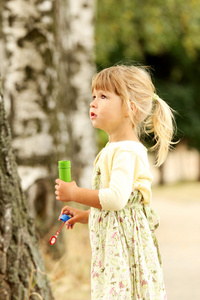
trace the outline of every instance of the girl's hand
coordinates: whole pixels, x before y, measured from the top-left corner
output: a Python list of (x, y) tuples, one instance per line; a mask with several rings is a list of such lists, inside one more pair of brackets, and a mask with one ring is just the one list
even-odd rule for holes
[(56, 184), (55, 188), (56, 200), (66, 202), (72, 201), (72, 193), (73, 189), (77, 187), (76, 183), (73, 181), (69, 183), (70, 182), (66, 182), (59, 179), (56, 179)]
[(64, 214), (71, 216), (71, 217), (66, 223), (67, 229), (69, 229), (71, 227), (72, 230), (74, 225), (76, 222), (84, 224), (88, 223), (89, 213), (90, 215), (90, 210), (88, 211), (79, 210), (68, 206), (66, 206), (62, 208), (61, 213), (59, 217), (59, 221), (62, 214)]

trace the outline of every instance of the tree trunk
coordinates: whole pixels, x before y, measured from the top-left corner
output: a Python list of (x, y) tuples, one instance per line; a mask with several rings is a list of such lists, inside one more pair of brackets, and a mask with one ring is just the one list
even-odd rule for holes
[(91, 79), (95, 72), (94, 57), (94, 27), (95, 1), (91, 0), (87, 1), (81, 0), (77, 1), (71, 0), (57, 0), (57, 21), (59, 30), (57, 33), (57, 44), (60, 50), (59, 77), (59, 105), (60, 110), (58, 111), (60, 128), (60, 145), (59, 143), (60, 157), (63, 159), (70, 158), (72, 165), (72, 178), (78, 182), (81, 186), (89, 188), (93, 162), (96, 154), (96, 143), (94, 135), (94, 131), (89, 118), (89, 104), (91, 100)]
[(160, 166), (158, 170), (159, 170), (160, 177), (159, 182), (160, 185), (164, 185), (165, 184), (164, 171), (164, 164)]
[[(7, 58), (7, 64), (4, 76), (4, 84), (5, 98), (13, 140), (13, 146), (17, 161), (19, 174), (22, 180), (22, 187), (26, 191), (31, 215), (36, 218), (37, 228), (46, 232), (53, 222), (56, 202), (53, 193), (53, 181), (56, 176), (57, 167), (56, 142), (57, 121), (55, 112), (57, 91), (57, 73), (55, 67), (55, 43), (54, 32), (55, 28), (54, 19), (54, 0), (5, 0), (2, 12), (2, 27)], [(58, 213), (61, 210), (57, 208)]]
[(198, 171), (199, 169), (198, 176), (198, 180), (200, 183), (200, 151), (199, 153), (199, 167)]
[(38, 241), (34, 227), (33, 219), (28, 214), (25, 200), (20, 183), (19, 177), (17, 173), (17, 167), (11, 145), (11, 138), (10, 129), (5, 114), (3, 99), (2, 95), (0, 93), (0, 204), (1, 208), (0, 213), (0, 267), (0, 300), (17, 300), (40, 299), (49, 300), (53, 298), (48, 282), (47, 277), (45, 273), (43, 260), (38, 245)]

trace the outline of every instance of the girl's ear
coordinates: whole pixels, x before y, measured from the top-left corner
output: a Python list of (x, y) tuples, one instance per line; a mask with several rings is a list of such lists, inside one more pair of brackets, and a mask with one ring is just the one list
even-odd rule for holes
[(135, 114), (137, 110), (136, 105), (132, 102), (128, 103), (130, 104), (126, 104), (124, 105), (125, 113), (125, 117), (130, 117), (130, 115), (135, 115)]
[(131, 102), (130, 105), (132, 113), (135, 115), (137, 110), (135, 103)]

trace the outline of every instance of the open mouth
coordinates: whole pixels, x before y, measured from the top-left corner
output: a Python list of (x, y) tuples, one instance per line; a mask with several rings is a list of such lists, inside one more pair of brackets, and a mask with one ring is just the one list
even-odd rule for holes
[(93, 112), (91, 112), (90, 115), (91, 119), (93, 119), (97, 117), (97, 115)]

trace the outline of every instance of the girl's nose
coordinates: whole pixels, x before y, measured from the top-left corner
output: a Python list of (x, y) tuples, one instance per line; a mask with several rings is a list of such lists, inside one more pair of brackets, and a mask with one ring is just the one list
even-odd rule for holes
[(97, 107), (97, 105), (96, 98), (95, 100), (94, 98), (90, 104), (91, 109), (92, 108)]

